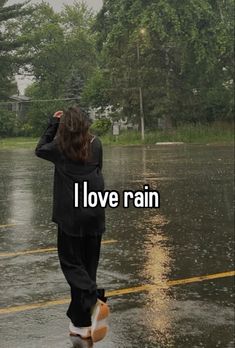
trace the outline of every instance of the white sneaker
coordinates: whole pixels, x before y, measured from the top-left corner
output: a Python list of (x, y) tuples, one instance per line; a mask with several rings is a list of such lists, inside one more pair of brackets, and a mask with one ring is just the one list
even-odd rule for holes
[(100, 300), (97, 300), (97, 302), (93, 310), (92, 314), (92, 318), (91, 335), (93, 342), (97, 342), (103, 339), (106, 335), (108, 331), (108, 326), (107, 319), (110, 313), (110, 311), (108, 305)]
[(76, 336), (70, 336), (70, 339), (72, 343), (74, 348), (90, 348), (94, 347), (93, 344), (92, 340), (91, 338), (85, 339), (80, 338), (82, 337)]
[(75, 327), (71, 321), (69, 325), (70, 336), (76, 336), (74, 337), (78, 336), (82, 338), (83, 339), (87, 339), (91, 337), (91, 327)]

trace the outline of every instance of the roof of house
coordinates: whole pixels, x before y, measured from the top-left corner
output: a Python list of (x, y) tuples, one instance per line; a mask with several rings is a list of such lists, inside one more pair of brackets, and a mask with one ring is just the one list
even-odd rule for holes
[(13, 95), (8, 98), (19, 102), (31, 101), (29, 100), (32, 99), (28, 97), (23, 95)]

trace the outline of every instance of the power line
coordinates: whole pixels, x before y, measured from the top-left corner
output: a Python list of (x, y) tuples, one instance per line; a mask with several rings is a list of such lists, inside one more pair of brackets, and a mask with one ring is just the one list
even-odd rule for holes
[(20, 100), (5, 102), (0, 102), (0, 105), (8, 105), (12, 104), (12, 105), (17, 103), (19, 104), (28, 103), (45, 102), (51, 102), (62, 101), (66, 101), (79, 100), (78, 96), (77, 98), (67, 98), (51, 99), (36, 99), (35, 101), (35, 99), (24, 101), (23, 99), (22, 101)]

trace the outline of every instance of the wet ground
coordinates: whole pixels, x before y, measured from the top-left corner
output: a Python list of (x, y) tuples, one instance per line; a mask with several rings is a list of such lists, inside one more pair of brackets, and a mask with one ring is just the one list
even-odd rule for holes
[[(109, 301), (111, 309), (110, 332), (104, 341), (95, 345), (96, 348), (169, 348), (214, 347), (229, 348), (234, 347), (233, 334), (233, 281), (232, 272), (234, 268), (233, 259), (233, 148), (229, 146), (181, 146), (126, 147), (113, 147), (105, 148), (104, 172), (106, 180), (106, 188), (118, 190), (141, 190), (146, 183), (161, 193), (161, 209), (141, 209), (129, 208), (107, 209), (107, 231), (103, 239), (111, 242), (103, 245), (98, 278), (100, 286), (104, 286), (111, 291)], [(0, 151), (0, 216), (1, 302), (0, 317), (1, 335), (0, 348), (71, 348), (68, 336), (68, 321), (65, 315), (70, 291), (60, 270), (55, 249), (56, 241), (56, 226), (51, 222), (52, 164), (34, 157), (31, 150)], [(148, 284), (154, 285), (150, 290)]]

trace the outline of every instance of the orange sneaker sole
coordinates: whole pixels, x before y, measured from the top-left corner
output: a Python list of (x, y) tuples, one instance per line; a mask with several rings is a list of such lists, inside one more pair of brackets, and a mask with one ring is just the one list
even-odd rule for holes
[(108, 325), (106, 321), (107, 318), (110, 314), (110, 310), (107, 304), (102, 302), (103, 301), (99, 301), (99, 311), (96, 318), (95, 319), (95, 325), (92, 330), (91, 335), (92, 339), (94, 343), (99, 341), (103, 340), (106, 335), (107, 335), (108, 329)]
[(99, 314), (96, 320), (99, 321), (106, 319), (110, 314), (110, 311), (108, 305), (104, 303), (100, 303), (101, 308), (100, 309)]
[(108, 327), (106, 326), (99, 328), (94, 331), (92, 335), (92, 341), (95, 343), (100, 341), (104, 339), (107, 334), (108, 330)]

